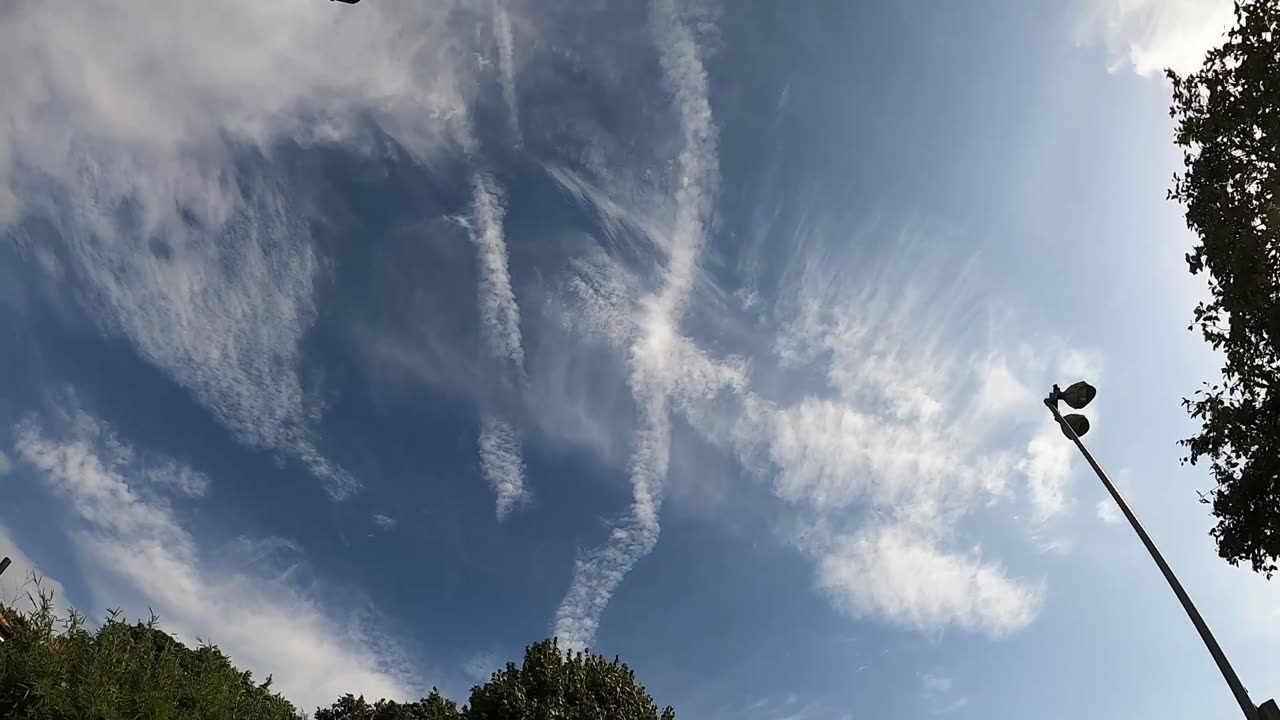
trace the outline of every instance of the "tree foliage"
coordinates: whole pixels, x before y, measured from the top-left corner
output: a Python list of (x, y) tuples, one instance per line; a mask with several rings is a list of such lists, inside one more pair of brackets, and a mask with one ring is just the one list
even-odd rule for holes
[(472, 688), (469, 706), (460, 709), (434, 691), (429, 697), (415, 703), (398, 703), (384, 700), (372, 705), (362, 699), (346, 695), (329, 708), (317, 710), (317, 720), (675, 720), (675, 712), (670, 706), (660, 712), (646, 689), (636, 681), (633, 671), (615, 657), (611, 662), (596, 654), (566, 653), (553, 638), (527, 647), (522, 665), (510, 663), (492, 675), (490, 681)]
[(1224, 358), (1221, 382), (1206, 385), (1184, 404), (1192, 418), (1201, 422), (1200, 432), (1182, 442), (1191, 463), (1207, 459), (1217, 486), (1201, 498), (1211, 505), (1218, 524), (1211, 530), (1221, 556), (1235, 565), (1244, 562), (1271, 578), (1280, 557), (1280, 395), (1280, 260), (1280, 197), (1280, 5), (1272, 0), (1242, 0), (1235, 5), (1235, 25), (1221, 46), (1209, 52), (1201, 70), (1181, 77), (1168, 70), (1173, 87), (1171, 114), (1176, 123), (1176, 144), (1183, 149), (1185, 171), (1176, 176), (1169, 196), (1184, 204), (1188, 226), (1199, 238), (1186, 260), (1192, 274), (1207, 274), (1211, 298), (1195, 307), (1193, 325)]
[[(0, 645), (0, 718), (20, 720), (61, 720), (69, 717), (90, 720), (299, 720), (304, 717), (290, 702), (271, 690), (271, 678), (256, 684), (249, 672), (238, 670), (216, 646), (205, 644), (193, 650), (160, 629), (154, 616), (148, 623), (129, 624), (113, 611), (96, 631), (87, 629), (83, 616), (73, 611), (66, 619), (56, 616), (50, 596), (37, 589), (34, 610), (24, 614), (0, 604), (0, 614), (14, 630), (13, 640)], [(489, 682), (471, 688), (470, 705), (461, 707), (435, 690), (417, 702), (374, 701), (348, 694), (315, 713), (314, 720), (674, 720), (670, 706), (661, 712), (629, 667), (615, 658), (611, 661), (594, 654), (566, 653), (552, 639), (528, 646), (521, 666), (510, 663), (493, 674)]]
[(17, 613), (0, 605), (16, 636), (0, 648), (0, 707), (3, 717), (24, 720), (59, 720), (76, 717), (97, 720), (173, 719), (222, 720), (297, 720), (299, 714), (289, 702), (270, 690), (271, 678), (258, 685), (249, 672), (237, 670), (215, 646), (207, 644), (192, 650), (158, 628), (154, 617), (147, 623), (128, 624), (113, 612), (95, 632), (86, 628), (83, 616), (72, 611), (67, 619), (55, 616), (50, 596), (42, 593), (32, 613)]
[(348, 693), (328, 708), (318, 709), (313, 720), (462, 720), (464, 715), (455, 702), (444, 698), (434, 689), (429, 696), (419, 701), (402, 703), (383, 699), (371, 704), (366, 701), (363, 696), (357, 697)]
[(579, 653), (568, 654), (559, 648), (554, 638), (527, 647), (522, 667), (511, 663), (493, 675), (489, 683), (473, 688), (466, 720), (595, 720), (602, 717), (617, 720), (675, 720), (674, 710), (668, 706), (661, 713), (644, 687), (637, 683), (633, 671), (616, 657), (611, 662), (600, 655)]

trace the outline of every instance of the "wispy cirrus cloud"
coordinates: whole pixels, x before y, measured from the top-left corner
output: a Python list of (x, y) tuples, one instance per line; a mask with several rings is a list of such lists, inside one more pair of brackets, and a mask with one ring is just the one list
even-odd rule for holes
[(0, 81), (7, 89), (0, 103), (0, 227), (9, 224), (18, 243), (48, 243), (27, 233), (23, 219), (51, 220), (62, 247), (47, 280), (68, 285), (103, 331), (126, 337), (143, 357), (185, 388), (245, 444), (281, 454), (311, 470), (336, 499), (358, 492), (361, 483), (326, 455), (316, 427), (325, 405), (305, 380), (301, 344), (317, 318), (316, 298), (327, 263), (310, 235), (307, 202), (273, 173), (271, 160), (282, 144), (340, 144), (357, 153), (370, 146), (369, 122), (395, 137), (418, 161), (429, 166), (463, 141), (470, 83), (464, 34), (452, 32), (455, 5), (346, 7), (333, 4), (237, 2), (217, 8), (189, 1), (147, 9), (121, 0), (96, 0), (61, 9), (23, 0), (0, 8)]
[(509, 119), (517, 143), (522, 142), (519, 114), (518, 98), (516, 88), (515, 41), (510, 14), (502, 0), (497, 0), (494, 18), (494, 33), (498, 56), (498, 66), (501, 79), (503, 99), (506, 105)]
[(937, 715), (948, 714), (968, 705), (968, 697), (957, 694), (954, 690), (954, 682), (951, 677), (933, 672), (928, 672), (922, 677), (923, 699), (932, 714)]
[[(765, 482), (793, 515), (781, 535), (815, 562), (815, 588), (848, 615), (930, 632), (951, 626), (999, 637), (1021, 629), (1036, 617), (1046, 590), (1042, 581), (1010, 572), (957, 531), (964, 519), (1017, 503), (1031, 507), (1039, 528), (1062, 510), (1067, 497), (1071, 455), (1055, 444), (1034, 388), (1047, 387), (1051, 369), (1098, 367), (1098, 358), (1081, 356), (1054, 363), (1011, 337), (1005, 324), (993, 324), (949, 250), (922, 237), (920, 228), (908, 231), (894, 249), (875, 255), (823, 250), (833, 239), (819, 229), (820, 236), (789, 246), (795, 265), (755, 326), (735, 332), (751, 335), (756, 355), (716, 357), (694, 339), (675, 332), (662, 336), (667, 409), (679, 413), (697, 435), (736, 454), (748, 476)], [(644, 284), (615, 259), (601, 259), (582, 265), (565, 286), (575, 303), (574, 328), (605, 338), (634, 362), (631, 349), (648, 337)], [(638, 524), (635, 511), (614, 529), (610, 544), (577, 562), (592, 583), (576, 582), (557, 616), (557, 630), (594, 632), (596, 625), (574, 626), (568, 619), (596, 619), (632, 563), (651, 548), (652, 527)], [(702, 323), (732, 328), (740, 319), (701, 306)], [(1036, 343), (1057, 350), (1063, 343), (1043, 337)], [(588, 608), (591, 612), (565, 616), (565, 608)]]
[(660, 531), (659, 517), (670, 460), (671, 437), (669, 397), (678, 374), (676, 354), (680, 323), (698, 272), (698, 261), (718, 180), (716, 132), (708, 96), (706, 73), (693, 32), (687, 25), (675, 0), (659, 0), (652, 9), (652, 24), (660, 62), (667, 85), (674, 94), (682, 141), (676, 160), (678, 185), (674, 198), (674, 221), (670, 237), (658, 239), (664, 252), (661, 289), (640, 301), (638, 327), (629, 349), (630, 388), (641, 416), (628, 469), (632, 490), (632, 503), (625, 517), (613, 526), (606, 544), (587, 552), (577, 560), (571, 586), (556, 613), (554, 631), (568, 647), (588, 647), (594, 640), (601, 614), (626, 573), (656, 545)]
[(504, 210), (500, 191), (492, 179), (483, 174), (477, 174), (472, 181), (472, 215), (468, 221), (468, 229), (477, 248), (480, 276), (478, 291), (481, 319), (486, 339), (494, 354), (513, 363), (519, 373), (523, 373), (524, 355), (521, 337), (519, 309), (512, 286), (503, 227)]
[[(94, 560), (92, 568), (137, 593), (144, 604), (160, 614), (168, 628), (190, 643), (197, 637), (212, 638), (241, 664), (263, 676), (271, 673), (282, 692), (305, 709), (325, 704), (351, 689), (377, 697), (406, 697), (418, 687), (396, 645), (368, 627), (357, 612), (345, 615), (323, 606), (313, 597), (269, 573), (255, 574), (243, 566), (220, 564), (184, 526), (163, 493), (177, 484), (161, 476), (167, 473), (193, 474), (172, 460), (154, 467), (102, 423), (73, 405), (61, 407), (59, 417), (75, 419), (70, 426), (30, 417), (14, 427), (14, 452), (20, 460), (33, 468), (51, 489), (66, 499), (79, 524), (71, 537), (78, 550)], [(259, 560), (291, 545), (277, 541), (258, 542), (241, 539), (239, 553)], [(140, 475), (158, 484), (151, 488), (135, 480)]]
[[(465, 220), (469, 234), (477, 249), (479, 268), (478, 299), (483, 334), (493, 355), (509, 367), (501, 376), (522, 387), (525, 381), (524, 353), (521, 336), (519, 307), (512, 286), (503, 226), (504, 212), (500, 191), (492, 178), (478, 172), (472, 179), (472, 215)], [(519, 435), (510, 422), (489, 412), (482, 419), (482, 426), (478, 440), (482, 473), (496, 494), (496, 518), (501, 521), (526, 498), (524, 466)]]
[(1026, 471), (1026, 459), (1008, 436), (1029, 431), (1041, 416), (1030, 388), (1041, 383), (1046, 365), (1037, 355), (992, 333), (959, 263), (945, 257), (948, 253), (908, 233), (894, 250), (862, 264), (847, 256), (819, 254), (820, 262), (804, 261), (792, 281), (792, 300), (783, 295), (777, 358), (782, 367), (824, 378), (825, 388), (810, 387), (794, 399), (755, 404), (754, 421), (738, 424), (734, 441), (750, 457), (760, 458), (779, 498), (800, 510), (802, 532), (792, 533), (793, 542), (817, 562), (816, 585), (841, 611), (922, 631), (956, 627), (997, 636), (1021, 629), (1037, 615), (1045, 590), (1038, 580), (1015, 577), (976, 548), (957, 549), (956, 527), (963, 518), (1021, 497), (1034, 506), (1045, 501), (1044, 483)]

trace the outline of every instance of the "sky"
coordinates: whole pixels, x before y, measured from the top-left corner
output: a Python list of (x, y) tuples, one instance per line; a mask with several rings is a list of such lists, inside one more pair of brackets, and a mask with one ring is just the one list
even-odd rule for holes
[(1186, 326), (1205, 286), (1182, 261), (1193, 240), (1165, 192), (1182, 160), (1172, 142), (1164, 66), (1189, 72), (1231, 21), (1224, 0), (798, 2), (492, 0), (228, 3), (16, 0), (0, 15), (0, 552), (14, 558), (0, 594), (21, 606), (36, 572), (62, 607), (156, 615), (182, 640), (208, 639), (308, 711), (345, 693), (414, 700), (436, 685), (455, 699), (544, 636), (627, 660), (658, 701), (691, 720), (840, 720), (891, 718), (1231, 718), (1239, 709), (1147, 554), (1039, 402), (1051, 385), (1087, 379), (1099, 387), (1088, 440), (1180, 575), (1257, 703), (1280, 693), (1280, 588), (1218, 559), (1208, 533), (1207, 472), (1180, 465), (1177, 441), (1194, 431), (1179, 402), (1217, 372), (1217, 359)]

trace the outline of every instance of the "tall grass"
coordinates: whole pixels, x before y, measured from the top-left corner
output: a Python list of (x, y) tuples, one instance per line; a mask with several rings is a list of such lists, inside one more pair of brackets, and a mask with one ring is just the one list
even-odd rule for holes
[(211, 720), (294, 720), (304, 717), (285, 699), (270, 689), (271, 679), (255, 684), (250, 672), (238, 670), (216, 646), (203, 642), (193, 650), (158, 628), (156, 618), (129, 624), (118, 611), (109, 611), (97, 629), (90, 629), (84, 615), (70, 609), (64, 618), (55, 611), (52, 594), (40, 586), (39, 579), (33, 577), (34, 591), (25, 595), (32, 608), (24, 612), (1, 604), (0, 611), (15, 635), (0, 647), (0, 717), (27, 720), (82, 718), (95, 720), (184, 719)]

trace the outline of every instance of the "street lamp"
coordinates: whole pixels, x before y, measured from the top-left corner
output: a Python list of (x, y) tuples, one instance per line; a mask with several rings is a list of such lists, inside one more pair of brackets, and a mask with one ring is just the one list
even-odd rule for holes
[(1057, 405), (1061, 400), (1074, 409), (1083, 409), (1096, 395), (1096, 388), (1083, 381), (1072, 384), (1064, 392), (1055, 384), (1044, 402), (1068, 439), (1072, 440), (1119, 507), (1159, 568), (1199, 633), (1241, 708), (1247, 720), (1280, 720), (1280, 714), (1274, 700), (1269, 701), (1260, 708), (1254, 706), (1241, 682), (1200, 614), (1152, 540), (1117, 489), (1080, 439), (1089, 430), (1089, 421), (1081, 414), (1060, 415)]

